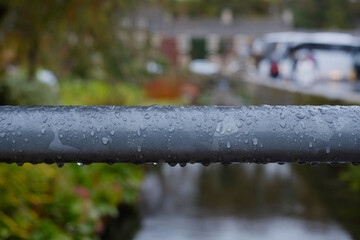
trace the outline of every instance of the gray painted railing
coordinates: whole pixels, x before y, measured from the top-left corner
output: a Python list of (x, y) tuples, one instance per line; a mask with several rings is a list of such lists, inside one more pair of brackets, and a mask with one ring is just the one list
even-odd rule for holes
[(184, 107), (180, 106), (120, 107), (110, 106), (60, 107), (37, 106), (33, 107), (2, 106), (0, 110), (0, 162), (15, 163), (21, 165), (26, 162), (35, 163), (56, 163), (60, 166), (67, 162), (76, 162), (86, 164), (98, 162), (117, 163), (149, 163), (166, 162), (172, 165), (199, 162), (206, 164), (217, 162), (225, 164), (236, 162), (261, 163), (283, 163), (288, 162), (311, 163), (325, 162), (329, 163), (350, 162), (357, 164), (360, 160), (360, 106), (245, 106), (241, 107), (197, 106)]

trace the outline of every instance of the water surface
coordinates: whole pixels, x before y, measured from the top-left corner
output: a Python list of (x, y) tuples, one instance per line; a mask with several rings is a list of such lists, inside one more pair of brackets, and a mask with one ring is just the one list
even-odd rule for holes
[(328, 239), (341, 240), (352, 239), (349, 233), (331, 217), (319, 199), (317, 192), (307, 182), (305, 178), (300, 176), (292, 168), (290, 164), (281, 165), (275, 164), (260, 165), (252, 164), (238, 164), (229, 166), (213, 165), (206, 167), (199, 164), (192, 164), (183, 168), (179, 166), (173, 167), (166, 165), (155, 166), (147, 171), (142, 191), (141, 206), (143, 214), (142, 228), (135, 237), (136, 240), (166, 239), (170, 240), (193, 239), (221, 239), (225, 240), (246, 239)]

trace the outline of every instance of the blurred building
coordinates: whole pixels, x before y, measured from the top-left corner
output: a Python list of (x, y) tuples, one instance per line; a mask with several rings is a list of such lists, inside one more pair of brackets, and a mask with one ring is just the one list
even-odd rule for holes
[[(285, 16), (262, 18), (255, 18), (249, 19), (243, 18), (239, 19), (234, 17), (229, 9), (224, 9), (218, 18), (188, 18), (186, 17), (174, 18), (163, 10), (158, 6), (149, 6), (141, 8), (137, 11), (130, 14), (123, 19), (123, 27), (131, 29), (139, 36), (145, 36), (139, 32), (143, 31), (149, 33), (149, 38), (156, 39), (152, 47), (158, 47), (162, 50), (163, 54), (167, 56), (172, 64), (177, 64), (181, 66), (186, 66), (193, 59), (202, 59), (207, 58), (216, 59), (216, 56), (222, 56), (222, 60), (234, 54), (239, 54), (244, 53), (244, 45), (248, 44), (251, 39), (262, 36), (267, 33), (275, 31), (278, 32), (292, 30), (288, 23), (291, 17), (288, 12)], [(143, 39), (141, 42), (146, 43)]]

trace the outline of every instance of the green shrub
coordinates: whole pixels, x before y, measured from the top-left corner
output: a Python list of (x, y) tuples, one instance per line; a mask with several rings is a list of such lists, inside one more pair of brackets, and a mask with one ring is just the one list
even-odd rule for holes
[(360, 196), (360, 167), (358, 166), (350, 166), (347, 170), (342, 172), (340, 176), (342, 180), (348, 184), (350, 190), (355, 194), (357, 194), (357, 196)]
[(76, 79), (62, 81), (60, 85), (60, 93), (62, 101), (62, 104), (67, 105), (139, 105), (143, 100), (144, 93), (138, 86), (125, 83), (115, 83), (115, 84), (104, 81), (87, 81)]
[(18, 72), (0, 77), (0, 104), (5, 105), (56, 105), (58, 102), (58, 90), (56, 87), (52, 87), (41, 82), (35, 80), (30, 82), (20, 70)]
[[(67, 164), (62, 168), (58, 168), (54, 165), (41, 164), (37, 165), (26, 164), (21, 168), (14, 164), (10, 165), (2, 163), (0, 167), (0, 239), (30, 239), (39, 240), (56, 239), (60, 240), (75, 239), (97, 239), (97, 234), (101, 232), (104, 219), (110, 216), (116, 216), (118, 212), (117, 206), (121, 203), (135, 204), (142, 177), (142, 169), (138, 166), (126, 164), (119, 164), (111, 166), (104, 164), (95, 164), (88, 166), (78, 166), (74, 164)], [(2, 104), (17, 105), (50, 105), (59, 103), (59, 93), (62, 98), (61, 104), (83, 105), (104, 104), (136, 104), (142, 96), (141, 91), (137, 88), (129, 85), (121, 84), (112, 85), (101, 81), (86, 82), (74, 81), (64, 81), (60, 86), (59, 90), (37, 81), (29, 82), (21, 72), (0, 78), (0, 100)]]
[(102, 220), (106, 216), (116, 216), (118, 213), (116, 208), (119, 203), (124, 202), (133, 204), (137, 198), (138, 188), (141, 182), (142, 171), (134, 165), (119, 164), (111, 166), (104, 164), (99, 164), (88, 166), (78, 166), (74, 164), (67, 164), (60, 169), (53, 165), (35, 165), (25, 164), (22, 168), (15, 165), (0, 165), (0, 190), (1, 194), (0, 203), (0, 239), (96, 239), (96, 235)]

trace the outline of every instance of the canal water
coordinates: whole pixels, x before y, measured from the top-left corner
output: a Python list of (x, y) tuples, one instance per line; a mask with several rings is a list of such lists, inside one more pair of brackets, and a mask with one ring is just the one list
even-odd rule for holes
[[(356, 223), (345, 215), (346, 225), (333, 210), (351, 215), (351, 212), (360, 212), (358, 204), (349, 205), (345, 202), (338, 204), (337, 199), (345, 200), (339, 190), (339, 184), (338, 175), (339, 169), (330, 167), (326, 165), (312, 166), (300, 166), (296, 164), (287, 164), (283, 165), (273, 164), (262, 165), (256, 164), (237, 164), (226, 166), (215, 164), (206, 167), (200, 164), (191, 164), (184, 167), (163, 164), (147, 168), (146, 174), (141, 193), (140, 207), (142, 215), (141, 228), (135, 236), (135, 240), (156, 240), (160, 239), (175, 240), (195, 239), (202, 240), (236, 240), (241, 239), (252, 240), (311, 239), (344, 240), (356, 238), (358, 229)], [(233, 87), (226, 81), (220, 81), (219, 85), (210, 92), (208, 102), (212, 104), (229, 105), (254, 104), (332, 104), (325, 99), (314, 99), (313, 97), (289, 95), (289, 93), (271, 92), (274, 90), (257, 87), (249, 90), (250, 85)], [(244, 101), (238, 97), (245, 88), (248, 95)], [(345, 207), (338, 207), (342, 203)]]
[(206, 167), (199, 164), (171, 167), (166, 164), (149, 168), (143, 184), (141, 197), (142, 227), (134, 239), (139, 240), (165, 239), (170, 240), (201, 239), (220, 239), (224, 240), (247, 239), (293, 239), (314, 239), (341, 240), (352, 239), (349, 233), (331, 217), (321, 202), (317, 193), (307, 181), (293, 169), (291, 164), (280, 165), (276, 164), (259, 165), (255, 164), (237, 164), (229, 166), (224, 166), (216, 164)]

